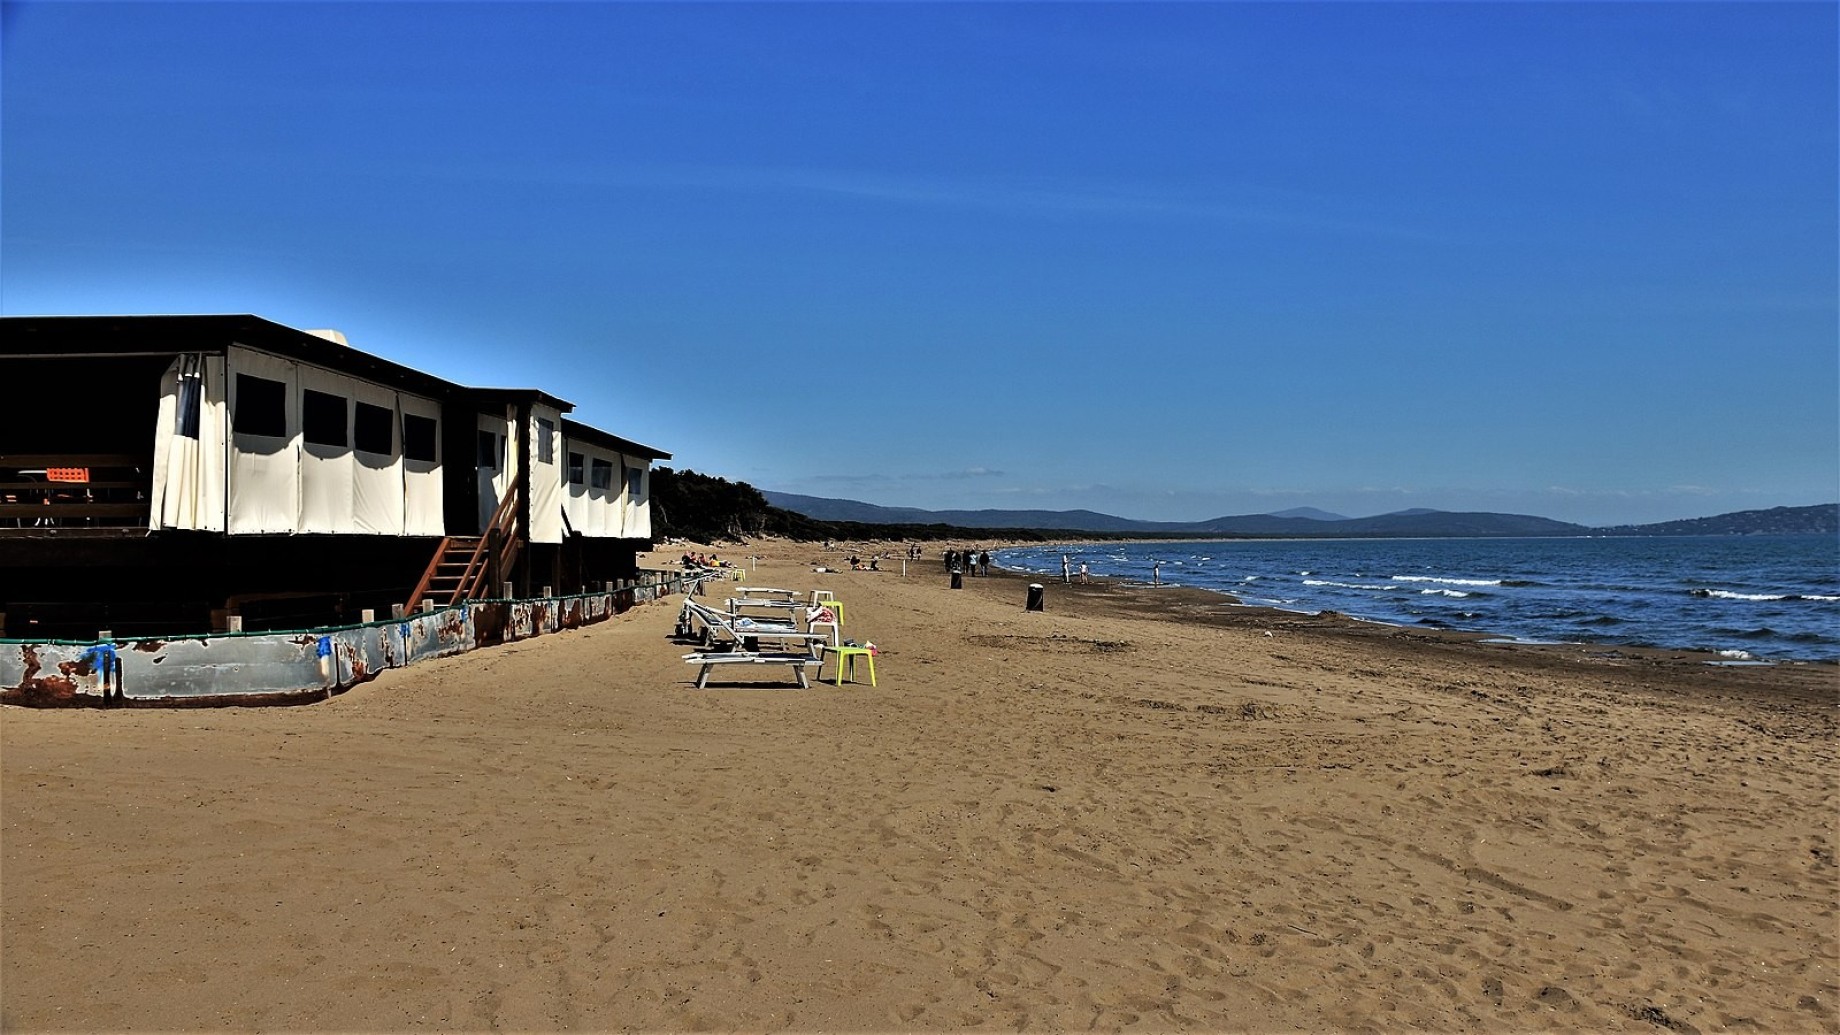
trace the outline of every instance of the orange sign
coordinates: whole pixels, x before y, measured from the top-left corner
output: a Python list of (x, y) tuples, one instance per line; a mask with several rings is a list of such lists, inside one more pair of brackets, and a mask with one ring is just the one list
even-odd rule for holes
[(48, 468), (46, 472), (48, 481), (87, 483), (90, 479), (89, 468)]

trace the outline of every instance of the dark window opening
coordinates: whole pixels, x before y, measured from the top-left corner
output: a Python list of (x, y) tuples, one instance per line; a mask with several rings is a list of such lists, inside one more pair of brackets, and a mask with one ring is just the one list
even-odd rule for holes
[(303, 391), (302, 402), (302, 433), (305, 443), (341, 447), (348, 445), (347, 430), (347, 400), (342, 397), (308, 389)]
[(636, 501), (642, 494), (644, 468), (625, 468), (626, 491), (629, 498)]
[(571, 485), (579, 485), (584, 483), (584, 464), (585, 458), (583, 454), (571, 451), (568, 455), (567, 482)]
[(179, 381), (179, 390), (177, 400), (177, 435), (197, 439), (199, 435), (202, 395), (201, 377), (195, 371), (184, 374)]
[(286, 409), (287, 385), (282, 382), (239, 373), (236, 381), (237, 395), (233, 419), (233, 430), (242, 434), (282, 437), (287, 436)]
[(432, 418), (404, 413), (402, 421), (403, 427), (403, 452), (405, 459), (432, 463), (438, 461), (437, 444), (437, 421)]
[(554, 463), (554, 423), (547, 418), (537, 418), (537, 462), (548, 464)]
[(395, 425), (394, 412), (390, 409), (360, 401), (355, 403), (353, 418), (353, 444), (356, 450), (386, 455), (393, 454), (395, 449), (394, 429)]
[(478, 437), (477, 468), (497, 471), (499, 469), (498, 450), (498, 435), (492, 431), (479, 430)]
[(613, 465), (611, 461), (597, 458), (592, 460), (591, 477), (591, 488), (604, 490), (612, 488), (613, 480)]

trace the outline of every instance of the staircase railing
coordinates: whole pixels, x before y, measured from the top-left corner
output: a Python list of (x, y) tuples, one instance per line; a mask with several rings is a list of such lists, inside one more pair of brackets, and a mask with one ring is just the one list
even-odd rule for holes
[[(484, 532), (473, 546), (458, 580), (445, 604), (450, 605), (465, 600), (487, 596), (495, 577), (509, 572), (521, 546), (517, 530), (519, 507), (515, 486), (498, 504)], [(406, 606), (412, 611), (420, 607), (423, 600), (431, 595), (432, 587), (457, 540), (473, 537), (443, 537)]]

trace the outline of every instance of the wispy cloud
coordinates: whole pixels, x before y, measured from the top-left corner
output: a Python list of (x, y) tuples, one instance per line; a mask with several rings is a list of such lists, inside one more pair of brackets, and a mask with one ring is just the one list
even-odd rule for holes
[(858, 485), (891, 484), (899, 482), (924, 481), (949, 481), (1004, 477), (1006, 472), (982, 467), (974, 467), (965, 469), (937, 472), (909, 473), (894, 475), (876, 473), (872, 474), (833, 473), (812, 475), (802, 480), (810, 482)]
[(842, 198), (892, 205), (992, 212), (1004, 214), (1199, 221), (1421, 240), (1431, 237), (1420, 229), (1332, 214), (1349, 200), (1245, 183), (1190, 187), (1145, 182), (1113, 183), (1045, 178), (1023, 179), (906, 176), (870, 170), (756, 166), (626, 166), (618, 163), (549, 162), (472, 165), (392, 165), (388, 171), (416, 176), (603, 188), (650, 189), (689, 189), (742, 193), (773, 193)]

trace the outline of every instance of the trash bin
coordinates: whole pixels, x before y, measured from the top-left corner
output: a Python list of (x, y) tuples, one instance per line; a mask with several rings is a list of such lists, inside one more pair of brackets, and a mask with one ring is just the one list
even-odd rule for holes
[(1044, 611), (1044, 597), (1045, 593), (1043, 584), (1030, 584), (1028, 587), (1026, 607), (1026, 611)]
[(962, 572), (957, 569), (952, 569), (950, 576), (950, 588), (955, 590), (962, 589), (963, 581), (963, 577)]

